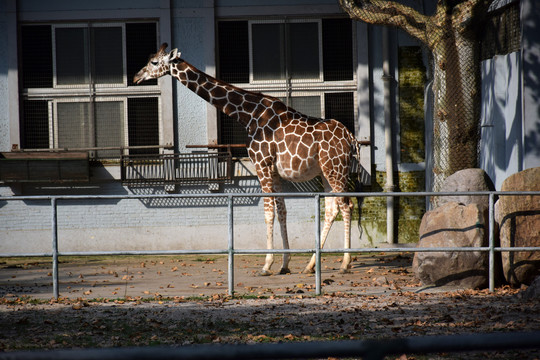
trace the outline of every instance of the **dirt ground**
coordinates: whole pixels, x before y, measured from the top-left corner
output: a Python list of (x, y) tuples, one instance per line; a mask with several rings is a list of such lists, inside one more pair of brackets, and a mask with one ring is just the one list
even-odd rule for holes
[[(61, 297), (91, 299), (95, 298), (158, 297), (203, 297), (227, 293), (227, 256), (205, 256), (105, 257), (94, 257), (60, 258), (59, 271), (59, 291)], [(385, 294), (397, 291), (417, 291), (421, 285), (411, 273), (412, 255), (376, 255), (355, 256), (350, 274), (338, 274), (341, 256), (330, 255), (322, 258), (322, 288), (325, 293)], [(315, 275), (300, 273), (309, 260), (309, 256), (293, 256), (290, 265), (291, 274), (263, 277), (257, 276), (264, 263), (264, 256), (235, 256), (234, 290), (237, 295), (259, 295), (263, 296), (295, 294), (315, 294)], [(0, 259), (0, 297), (26, 296), (49, 300), (52, 296), (52, 270), (51, 260), (43, 258), (39, 259)], [(272, 270), (279, 272), (281, 257), (277, 255)], [(441, 291), (440, 288), (429, 291)]]
[[(461, 290), (454, 288), (437, 288), (423, 289), (411, 272), (412, 255), (375, 254), (355, 256), (351, 274), (338, 274), (341, 257), (332, 255), (323, 257), (323, 296), (315, 297), (315, 276), (299, 273), (310, 258), (306, 256), (292, 256), (290, 275), (256, 276), (264, 261), (262, 256), (235, 256), (235, 297), (227, 296), (227, 259), (223, 256), (194, 256), (61, 258), (59, 269), (61, 299), (52, 301), (51, 267), (50, 259), (0, 259), (0, 351), (126, 346), (179, 345), (206, 343), (241, 343), (391, 338), (412, 336), (494, 332), (540, 331), (540, 300), (524, 300), (519, 296), (522, 290), (502, 287), (491, 293), (486, 290)], [(483, 354), (436, 354), (432, 356), (407, 358), (467, 358), (540, 359), (540, 350)]]

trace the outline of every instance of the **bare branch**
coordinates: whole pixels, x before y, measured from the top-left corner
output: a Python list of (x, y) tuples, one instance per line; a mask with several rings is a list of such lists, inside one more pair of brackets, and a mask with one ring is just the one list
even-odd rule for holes
[(412, 8), (394, 1), (374, 0), (340, 0), (340, 5), (349, 15), (353, 19), (363, 21), (367, 23), (378, 25), (384, 25), (397, 27), (405, 31), (422, 42), (427, 43), (426, 27), (429, 17), (418, 12)]

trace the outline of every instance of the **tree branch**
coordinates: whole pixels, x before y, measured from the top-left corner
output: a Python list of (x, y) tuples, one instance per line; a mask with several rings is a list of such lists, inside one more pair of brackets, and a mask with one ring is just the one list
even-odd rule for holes
[(341, 6), (349, 15), (353, 19), (376, 25), (384, 25), (398, 27), (427, 45), (426, 26), (429, 20), (429, 17), (418, 12), (412, 8), (394, 1), (376, 0), (339, 0)]

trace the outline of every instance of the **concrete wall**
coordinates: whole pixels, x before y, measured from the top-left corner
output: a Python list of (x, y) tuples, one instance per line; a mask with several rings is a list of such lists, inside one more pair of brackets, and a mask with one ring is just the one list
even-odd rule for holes
[[(60, 247), (63, 251), (88, 250), (186, 249), (225, 248), (227, 232), (227, 208), (223, 202), (186, 200), (117, 200), (92, 202), (67, 203), (59, 205), (59, 225)], [(267, 0), (254, 2), (246, 0), (208, 0), (116, 1), (76, 2), (65, 0), (42, 1), (38, 0), (0, 1), (0, 50), (8, 48), (13, 36), (9, 31), (10, 25), (7, 6), (16, 4), (24, 19), (53, 15), (68, 21), (82, 13), (92, 17), (112, 13), (117, 15), (150, 13), (154, 16), (165, 13), (170, 20), (160, 22), (160, 39), (179, 49), (185, 59), (211, 75), (216, 74), (215, 37), (215, 19), (221, 17), (297, 14), (338, 14), (340, 10), (335, 0)], [(385, 182), (385, 163), (381, 28), (357, 24), (358, 64), (358, 136), (369, 136), (374, 142), (369, 154), (372, 166), (372, 186), (365, 190), (380, 191)], [(176, 81), (164, 79), (171, 90), (161, 108), (170, 108), (172, 126), (166, 129), (168, 138), (173, 138), (176, 150), (184, 151), (186, 144), (211, 143), (217, 139), (216, 110)], [(50, 208), (45, 203), (0, 201), (0, 252), (50, 251)], [(21, 191), (26, 194), (145, 194), (164, 193), (163, 188), (143, 187), (125, 187), (117, 183), (96, 182), (84, 185), (57, 187), (48, 185), (36, 187), (0, 187), (0, 196), (9, 196)], [(262, 200), (244, 200), (235, 209), (235, 235), (237, 247), (264, 248), (266, 229), (263, 218)], [(361, 221), (363, 228), (361, 240), (355, 215), (352, 246), (376, 246), (386, 240), (386, 204), (383, 198), (365, 200)], [(314, 239), (314, 200), (288, 199), (287, 203), (289, 211), (289, 235), (292, 247), (312, 247)], [(425, 207), (423, 198), (400, 200), (396, 218), (399, 242), (416, 242), (416, 231)], [(11, 142), (6, 133), (11, 132), (10, 103), (19, 104), (8, 99), (19, 94), (9, 88), (8, 59), (0, 56), (0, 150), (9, 150)], [(400, 158), (398, 144), (395, 145), (398, 185), (401, 191), (424, 191), (424, 164), (420, 159)], [(394, 138), (399, 142), (401, 132), (416, 126), (415, 114), (400, 109), (396, 82)], [(259, 193), (261, 189), (251, 169), (242, 169), (243, 179), (222, 188), (223, 192)], [(393, 54), (392, 71), (397, 80), (399, 75), (397, 58), (399, 47), (418, 45), (402, 33), (392, 31)], [(342, 223), (338, 221), (330, 234), (329, 247), (342, 247)], [(208, 186), (178, 188), (180, 193), (209, 193)], [(103, 179), (117, 176), (118, 166), (91, 170), (103, 172)], [(493, 88), (502, 89), (499, 83), (505, 76), (498, 70), (496, 76), (484, 83), (489, 88), (492, 81), (498, 83)], [(533, 120), (528, 126), (528, 144), (534, 144), (536, 134)], [(313, 190), (310, 185), (287, 185), (286, 190), (295, 191)], [(497, 68), (506, 60), (501, 58), (485, 64), (486, 69)], [(486, 119), (512, 121), (507, 117), (494, 117), (486, 112)], [(529, 97), (529, 113), (534, 115), (534, 97)], [(276, 247), (280, 247), (280, 237), (276, 220)], [(419, 142), (421, 129), (415, 129), (414, 141)], [(491, 168), (497, 173), (499, 167), (496, 156)], [(494, 94), (484, 104), (502, 99)], [(504, 104), (519, 102), (518, 98), (512, 98)], [(414, 150), (414, 142), (410, 141), (406, 148)], [(485, 144), (487, 151), (497, 144)], [(505, 151), (503, 158), (507, 160), (510, 153)]]
[(488, 174), (494, 183), (497, 190), (501, 189), (502, 182), (509, 176), (524, 169), (523, 164), (522, 101), (521, 54), (516, 52), (506, 55), (498, 56), (482, 63), (482, 104), (481, 127), (480, 158), (480, 165)]
[[(59, 250), (64, 251), (204, 249), (227, 249), (228, 219), (227, 199), (125, 199), (121, 200), (104, 200), (58, 201), (58, 212)], [(0, 253), (50, 252), (51, 247), (51, 209), (49, 201), (0, 201)], [(266, 244), (266, 231), (262, 198), (237, 198), (234, 203), (235, 248), (264, 248)], [(289, 240), (292, 248), (311, 248), (315, 242), (315, 205), (313, 199), (287, 199)], [(239, 181), (223, 188), (224, 193), (261, 193), (256, 179)], [(331, 232), (327, 247), (343, 247), (343, 222), (336, 222)], [(165, 193), (162, 188), (128, 189), (128, 193), (141, 194)], [(115, 194), (121, 193), (124, 189), (117, 189), (118, 185), (108, 184), (95, 192)], [(364, 246), (369, 243), (365, 240), (360, 241), (356, 222), (353, 226), (353, 246)], [(184, 187), (179, 193), (209, 193), (206, 187)], [(275, 231), (275, 246), (281, 248), (279, 225), (276, 218)], [(9, 195), (4, 191), (0, 196)], [(287, 188), (289, 192), (295, 188)]]

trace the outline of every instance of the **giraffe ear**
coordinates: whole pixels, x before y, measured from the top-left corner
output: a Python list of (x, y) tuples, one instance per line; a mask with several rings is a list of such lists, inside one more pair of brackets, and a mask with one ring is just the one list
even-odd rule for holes
[(176, 58), (180, 58), (181, 53), (180, 52), (179, 53), (177, 48), (176, 48), (172, 50), (171, 51), (169, 54), (169, 61), (175, 60)]

